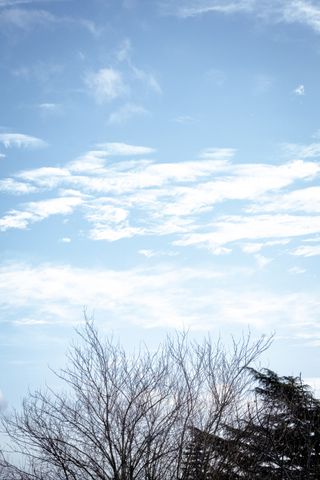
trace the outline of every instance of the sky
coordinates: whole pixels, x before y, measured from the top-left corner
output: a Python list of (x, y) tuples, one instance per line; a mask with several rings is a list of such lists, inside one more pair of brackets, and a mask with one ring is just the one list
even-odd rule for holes
[(152, 349), (168, 333), (184, 328), (197, 340), (209, 332), (212, 337), (238, 338), (250, 331), (253, 339), (274, 334), (273, 344), (263, 357), (264, 365), (284, 375), (302, 375), (311, 385), (320, 385), (320, 294), (319, 271), (320, 241), (320, 68), (320, 4), (309, 0), (0, 0), (0, 333), (0, 407), (18, 404), (23, 394), (51, 379), (48, 365), (55, 369), (64, 364), (66, 350), (86, 312), (106, 335), (113, 334), (129, 348), (143, 341)]

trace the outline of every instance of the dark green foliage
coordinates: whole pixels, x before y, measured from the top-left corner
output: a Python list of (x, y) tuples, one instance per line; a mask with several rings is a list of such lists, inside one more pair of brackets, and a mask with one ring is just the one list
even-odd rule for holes
[(250, 412), (248, 419), (244, 420), (239, 431), (230, 431), (231, 438), (240, 435), (241, 439), (239, 444), (243, 450), (238, 461), (241, 467), (242, 463), (252, 478), (259, 479), (273, 478), (278, 479), (320, 479), (320, 401), (314, 398), (309, 389), (299, 378), (291, 377), (280, 377), (275, 373), (269, 370), (258, 371), (251, 370), (253, 377), (258, 383), (254, 410)]
[(299, 378), (291, 377), (280, 377), (275, 373), (269, 370), (258, 371), (250, 370), (254, 379), (258, 384), (255, 390), (255, 397), (249, 405), (247, 413), (234, 425), (226, 425), (224, 431), (219, 436), (201, 431), (193, 428), (191, 432), (191, 439), (185, 451), (185, 475), (184, 480), (231, 480), (242, 479), (255, 480), (288, 479), (293, 480), (320, 479), (320, 401), (314, 398), (309, 389)]

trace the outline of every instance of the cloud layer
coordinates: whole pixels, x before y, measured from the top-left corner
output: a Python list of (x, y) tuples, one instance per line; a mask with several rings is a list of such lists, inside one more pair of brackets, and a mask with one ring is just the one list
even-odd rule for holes
[[(293, 159), (271, 164), (251, 163), (237, 163), (234, 158), (235, 151), (227, 148), (223, 149), (208, 148), (200, 152), (196, 160), (173, 163), (157, 162), (148, 157), (154, 153), (154, 149), (144, 146), (137, 146), (120, 143), (105, 143), (60, 167), (43, 167), (18, 172), (13, 176), (0, 180), (0, 191), (17, 195), (38, 193), (48, 197), (39, 201), (35, 197), (30, 201), (19, 204), (4, 214), (0, 220), (0, 230), (24, 229), (53, 215), (71, 215), (75, 210), (80, 211), (87, 223), (87, 236), (93, 240), (114, 241), (135, 236), (149, 236), (168, 237), (168, 242), (178, 246), (190, 246), (203, 247), (215, 254), (225, 254), (250, 242), (259, 242), (259, 252), (263, 246), (270, 247), (270, 240), (281, 245), (290, 241), (304, 242), (320, 233), (320, 188), (314, 184), (320, 176), (320, 164), (315, 157), (320, 149), (317, 143), (307, 147), (290, 145), (287, 151), (293, 153)], [(247, 245), (242, 251), (250, 253)], [(294, 252), (303, 252), (308, 250), (303, 248)], [(297, 152), (302, 155), (300, 159), (295, 156)], [(251, 251), (258, 251), (253, 245)]]
[[(83, 319), (82, 309), (86, 307), (95, 313), (96, 320), (120, 327), (127, 325), (144, 327), (190, 328), (197, 330), (217, 330), (223, 326), (225, 330), (250, 326), (266, 333), (277, 327), (278, 334), (294, 335), (300, 338), (307, 337), (311, 327), (313, 331), (313, 340), (320, 339), (320, 332), (317, 320), (319, 303), (317, 292), (308, 294), (299, 292), (287, 294), (271, 292), (256, 285), (251, 270), (241, 269), (228, 270), (215, 268), (183, 267), (174, 264), (121, 270), (77, 268), (70, 265), (11, 263), (0, 265), (0, 302), (2, 310), (7, 314), (6, 318), (17, 326), (30, 326), (44, 324), (76, 324)], [(239, 275), (246, 283), (246, 287), (242, 288), (238, 281)]]

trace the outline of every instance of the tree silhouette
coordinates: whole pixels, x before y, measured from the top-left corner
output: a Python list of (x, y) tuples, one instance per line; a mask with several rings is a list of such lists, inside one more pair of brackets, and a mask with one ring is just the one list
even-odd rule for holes
[(236, 423), (225, 425), (220, 434), (214, 434), (204, 431), (193, 430), (191, 438), (185, 450), (186, 480), (244, 479), (252, 480), (283, 479), (296, 480), (320, 478), (320, 402), (312, 395), (308, 386), (303, 383), (300, 377), (285, 376), (281, 377), (271, 370), (258, 371), (250, 368), (253, 379), (259, 384), (255, 389), (255, 397), (251, 401), (245, 414), (238, 418)]
[(166, 480), (181, 479), (185, 471), (185, 460), (184, 449), (191, 436), (191, 427), (217, 434), (227, 419), (234, 415), (238, 405), (249, 386), (251, 379), (247, 369), (270, 343), (267, 338), (252, 343), (249, 337), (243, 338), (227, 349), (219, 341), (216, 345), (208, 337), (201, 343), (190, 342), (185, 334), (169, 337), (155, 353), (146, 349), (130, 354), (111, 339), (102, 340), (91, 323), (87, 322), (84, 330), (80, 334), (82, 342), (71, 349), (67, 366), (58, 375), (65, 389), (61, 391), (35, 391), (24, 401), (21, 413), (17, 412), (4, 420), (4, 427), (24, 460), (23, 467), (7, 467), (7, 471), (14, 474), (13, 478), (21, 480)]

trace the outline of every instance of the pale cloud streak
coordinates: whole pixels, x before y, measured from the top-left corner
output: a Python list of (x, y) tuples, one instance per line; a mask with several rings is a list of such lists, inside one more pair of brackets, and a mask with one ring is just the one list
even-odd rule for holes
[[(3, 27), (7, 26), (26, 31), (32, 30), (36, 27), (46, 27), (51, 26), (55, 27), (60, 26), (74, 26), (82, 28), (86, 30), (93, 35), (96, 36), (100, 33), (94, 22), (86, 19), (69, 16), (58, 16), (47, 10), (35, 8), (23, 8), (23, 4), (45, 3), (45, 0), (39, 0), (39, 2), (31, 1), (11, 1), (0, 4), (0, 23)], [(48, 3), (53, 3), (54, 0), (48, 0)]]
[(320, 244), (316, 244), (318, 245), (304, 245), (297, 248), (291, 251), (291, 254), (297, 256), (310, 257), (315, 256), (319, 256), (320, 254)]
[(25, 134), (17, 133), (0, 133), (0, 141), (4, 146), (6, 148), (16, 147), (21, 148), (35, 148), (44, 147), (47, 145), (46, 142), (36, 137), (30, 136)]
[(150, 113), (143, 106), (132, 103), (127, 103), (110, 114), (108, 119), (108, 123), (112, 125), (121, 125), (138, 116), (148, 116)]
[(186, 234), (181, 239), (174, 242), (175, 245), (188, 246), (193, 245), (207, 247), (210, 251), (218, 246), (240, 241), (297, 237), (316, 234), (320, 232), (320, 216), (308, 216), (272, 214), (274, 215), (266, 215), (244, 216), (239, 215), (229, 216), (223, 216), (213, 223), (209, 232), (205, 232)]
[(165, 12), (174, 13), (183, 18), (191, 17), (213, 12), (228, 14), (232, 14), (242, 12), (250, 12), (254, 9), (255, 0), (242, 0), (235, 2), (235, 1), (207, 0), (198, 1), (192, 0), (184, 0), (178, 4), (176, 4), (172, 1), (167, 1), (161, 2)]
[(47, 103), (41, 103), (37, 105), (36, 106), (36, 107), (43, 116), (48, 116), (61, 114), (63, 110), (62, 105), (55, 103), (45, 102)]
[(11, 229), (26, 229), (29, 225), (29, 224), (41, 221), (53, 215), (70, 215), (76, 207), (80, 205), (82, 202), (81, 198), (77, 197), (61, 197), (59, 198), (55, 198), (34, 202), (30, 202), (23, 205), (21, 210), (12, 210), (10, 211), (0, 219), (0, 231), (5, 231)]
[(176, 15), (183, 18), (193, 17), (210, 13), (217, 13), (229, 15), (240, 14), (252, 15), (263, 22), (268, 21), (274, 23), (285, 23), (289, 24), (296, 23), (309, 27), (317, 33), (320, 33), (320, 8), (318, 4), (313, 1), (305, 0), (240, 0), (236, 1), (232, 0), (182, 0), (180, 3), (173, 0), (159, 0), (161, 9), (164, 13), (169, 14)]
[(128, 68), (128, 73), (133, 79), (137, 80), (143, 84), (147, 88), (158, 94), (162, 94), (162, 89), (155, 75), (151, 72), (138, 67), (134, 64), (131, 58), (133, 50), (132, 45), (130, 39), (126, 38), (121, 44), (116, 54), (117, 60), (121, 63), (125, 63)]
[[(0, 305), (16, 325), (31, 328), (39, 323), (52, 325), (65, 324), (73, 325), (82, 321), (82, 308), (94, 309), (96, 323), (109, 318), (110, 328), (115, 320), (118, 327), (131, 325), (146, 328), (158, 327), (177, 328), (189, 328), (193, 330), (216, 330), (221, 327), (232, 330), (237, 326), (241, 329), (249, 325), (261, 332), (269, 332), (277, 326), (278, 333), (284, 332), (288, 335), (301, 335), (309, 333), (310, 324), (317, 323), (319, 303), (317, 292), (306, 294), (295, 292), (289, 294), (273, 293), (254, 285), (254, 280), (250, 280), (250, 272), (229, 269), (228, 273), (211, 268), (189, 268), (172, 264), (168, 266), (161, 264), (147, 268), (136, 268), (121, 270), (90, 268), (78, 268), (65, 264), (45, 264), (8, 263), (0, 265)], [(247, 280), (251, 286), (242, 289), (237, 282), (239, 275)], [(228, 283), (228, 289), (221, 286), (225, 279)]]
[(309, 144), (305, 145), (290, 143), (286, 143), (282, 145), (282, 150), (285, 155), (292, 158), (293, 157), (301, 159), (314, 158), (320, 157), (320, 143), (316, 142)]

